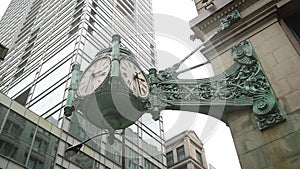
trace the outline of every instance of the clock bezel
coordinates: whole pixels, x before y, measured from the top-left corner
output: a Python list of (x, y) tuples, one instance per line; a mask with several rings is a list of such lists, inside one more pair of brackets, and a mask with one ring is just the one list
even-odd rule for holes
[[(111, 74), (111, 58), (106, 54), (108, 53), (103, 53), (102, 55), (97, 57), (93, 60), (92, 61), (88, 66), (83, 72), (81, 75), (81, 76), (78, 82), (78, 86), (76, 91), (76, 95), (81, 98), (87, 97), (94, 93), (100, 88), (104, 85), (109, 78), (108, 79), (110, 72)], [(109, 65), (108, 72), (105, 78), (101, 84), (96, 87), (92, 93), (84, 95), (81, 95), (79, 91), (80, 85), (82, 83), (80, 83), (82, 79), (84, 74), (86, 73), (93, 64), (102, 59), (104, 59), (105, 58), (109, 60)]]
[[(120, 76), (122, 80), (123, 84), (124, 82), (126, 86), (126, 88), (128, 88), (131, 93), (136, 97), (147, 100), (149, 98), (150, 94), (150, 87), (148, 79), (145, 73), (141, 68), (135, 59), (132, 59), (133, 56), (130, 56), (122, 55), (119, 60), (120, 62)], [(142, 96), (138, 94), (138, 92), (135, 93), (135, 92), (131, 90), (131, 89), (126, 82), (121, 72), (121, 60), (124, 60), (122, 59), (127, 60), (133, 63), (141, 72), (145, 78), (145, 80), (147, 84), (148, 88), (148, 92), (146, 96)]]

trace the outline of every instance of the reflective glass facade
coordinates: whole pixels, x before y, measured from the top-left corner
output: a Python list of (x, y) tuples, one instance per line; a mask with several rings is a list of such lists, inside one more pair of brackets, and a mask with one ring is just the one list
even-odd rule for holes
[[(122, 38), (122, 44), (133, 52), (137, 57), (140, 64), (145, 70), (156, 65), (154, 35), (151, 0), (138, 1), (134, 0), (33, 0), (12, 0), (0, 23), (0, 42), (9, 48), (9, 52), (4, 61), (0, 63), (0, 92), (6, 95), (28, 109), (27, 111), (34, 112), (38, 119), (46, 119), (53, 126), (57, 126), (63, 134), (56, 136), (58, 147), (52, 154), (45, 148), (47, 143), (30, 136), (27, 130), (28, 138), (22, 140), (21, 133), (26, 132), (17, 128), (6, 120), (14, 113), (9, 105), (1, 109), (9, 109), (7, 118), (2, 112), (0, 116), (4, 116), (2, 121), (1, 138), (8, 137), (10, 132), (15, 131), (20, 133), (17, 138), (24, 142), (24, 149), (21, 153), (22, 158), (13, 157), (19, 149), (1, 150), (1, 158), (12, 161), (21, 166), (32, 168), (121, 168), (121, 149), (122, 137), (118, 137), (113, 145), (109, 145), (105, 137), (100, 137), (88, 143), (87, 147), (92, 151), (82, 152), (77, 157), (66, 158), (61, 151), (67, 147), (103, 131), (88, 122), (79, 114), (75, 114), (70, 118), (64, 118), (63, 109), (66, 100), (71, 74), (71, 63), (79, 62), (83, 71), (93, 59), (98, 51), (109, 46), (112, 34), (120, 34)], [(146, 114), (138, 121), (126, 130), (125, 151), (127, 168), (138, 168), (152, 165), (160, 168), (165, 168), (164, 143), (162, 125), (162, 119), (153, 122), (150, 115)], [(26, 123), (37, 134), (40, 129), (37, 121), (31, 122), (22, 113), (19, 118), (25, 118)], [(43, 150), (45, 155), (44, 160), (50, 163), (49, 165), (33, 156), (34, 146), (39, 150)], [(8, 142), (1, 141), (0, 147), (7, 147)], [(21, 124), (22, 130), (26, 124)]]
[[(59, 142), (59, 137), (53, 134), (49, 131), (41, 126), (37, 125), (40, 119), (36, 119), (36, 123), (29, 120), (21, 114), (25, 112), (17, 112), (11, 108), (12, 104), (6, 105), (4, 103), (0, 103), (0, 123), (1, 127), (0, 144), (0, 168), (24, 168), (21, 166), (26, 166), (32, 169), (54, 168), (55, 164), (55, 160)], [(1, 99), (8, 100), (2, 96)], [(27, 113), (29, 116), (30, 112)]]

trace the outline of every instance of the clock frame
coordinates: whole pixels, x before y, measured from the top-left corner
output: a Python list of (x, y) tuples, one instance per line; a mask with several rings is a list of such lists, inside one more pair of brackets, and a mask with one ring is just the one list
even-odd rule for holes
[(126, 85), (133, 94), (134, 95), (137, 97), (143, 98), (147, 98), (149, 95), (149, 84), (146, 77), (144, 73), (135, 61), (129, 58), (124, 57), (120, 59), (120, 71), (121, 77)]
[(110, 62), (111, 64), (110, 58), (106, 57), (102, 57), (95, 59), (86, 69), (83, 73), (80, 79), (77, 91), (77, 95), (80, 97), (84, 97), (89, 95), (95, 92), (95, 90), (101, 86), (107, 78), (109, 74), (110, 70)]

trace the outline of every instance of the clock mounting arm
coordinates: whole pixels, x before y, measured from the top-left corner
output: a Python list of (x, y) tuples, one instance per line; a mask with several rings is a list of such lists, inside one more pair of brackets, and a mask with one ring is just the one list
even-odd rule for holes
[[(224, 121), (225, 114), (233, 111), (245, 109), (251, 109), (257, 121), (258, 127), (262, 130), (281, 122), (285, 120), (284, 114), (281, 108), (279, 107), (278, 102), (269, 82), (263, 71), (261, 66), (257, 59), (256, 53), (252, 47), (250, 41), (246, 40), (231, 48), (231, 53), (234, 60), (234, 64), (222, 73), (213, 77), (201, 79), (179, 79), (176, 71), (181, 62), (170, 68), (160, 71), (153, 68), (149, 70), (148, 80), (150, 85), (150, 96), (148, 110), (152, 115), (154, 119), (158, 119), (161, 110), (178, 110), (189, 111), (209, 115)], [(206, 63), (199, 64), (201, 67)], [(186, 70), (191, 70), (193, 67)]]

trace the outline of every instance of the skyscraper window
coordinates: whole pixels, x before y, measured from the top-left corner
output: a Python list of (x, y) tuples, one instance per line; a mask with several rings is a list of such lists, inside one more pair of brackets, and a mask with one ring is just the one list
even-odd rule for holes
[[(8, 54), (5, 61), (0, 63), (1, 74), (0, 91), (28, 108), (27, 112), (33, 112), (39, 117), (44, 118), (57, 127), (57, 131), (63, 131), (67, 136), (59, 140), (60, 150), (70, 145), (67, 140), (81, 140), (92, 136), (104, 130), (93, 125), (80, 114), (76, 112), (70, 118), (64, 117), (63, 110), (67, 98), (71, 74), (71, 65), (79, 62), (82, 72), (89, 65), (99, 50), (110, 47), (112, 35), (119, 34), (122, 38), (122, 46), (128, 48), (135, 55), (144, 70), (155, 66), (156, 56), (153, 50), (155, 46), (151, 1), (138, 1), (128, 0), (124, 1), (90, 0), (53, 0), (49, 1), (43, 0), (12, 0), (10, 5), (0, 23), (0, 42), (11, 49)], [(39, 138), (30, 143), (24, 147), (32, 150), (22, 154), (21, 165), (33, 168), (41, 168), (47, 164), (51, 168), (79, 168), (91, 168), (95, 167), (110, 168), (120, 167), (121, 159), (120, 144), (109, 147), (105, 137), (92, 142), (86, 143), (95, 156), (88, 153), (80, 152), (77, 157), (67, 159), (61, 151), (56, 152), (57, 145), (51, 155), (57, 156), (47, 161), (40, 160), (36, 155), (38, 149), (46, 149), (52, 146), (42, 143), (45, 141)], [(163, 138), (161, 120), (153, 121), (149, 115), (145, 115), (135, 124), (126, 129), (126, 168), (135, 169), (145, 167), (166, 169), (164, 157)], [(6, 155), (7, 159), (16, 152), (12, 146)], [(35, 126), (39, 126), (41, 122), (36, 122)], [(118, 138), (117, 143), (123, 139)], [(38, 133), (42, 136), (46, 133)], [(17, 152), (17, 156), (21, 153)]]

